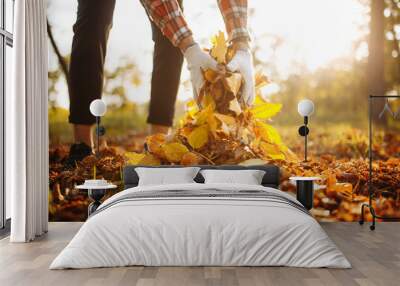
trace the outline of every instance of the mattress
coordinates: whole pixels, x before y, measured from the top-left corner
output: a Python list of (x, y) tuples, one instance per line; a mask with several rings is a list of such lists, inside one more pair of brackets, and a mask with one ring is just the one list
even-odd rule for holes
[(117, 194), (105, 201), (99, 208), (84, 224), (72, 240), (51, 264), (50, 269), (113, 267), (141, 265), (148, 266), (274, 266), (350, 268), (350, 264), (319, 224), (298, 201), (287, 194), (276, 189), (262, 186), (230, 184), (194, 184), (187, 184), (156, 186), (144, 186), (131, 188)]

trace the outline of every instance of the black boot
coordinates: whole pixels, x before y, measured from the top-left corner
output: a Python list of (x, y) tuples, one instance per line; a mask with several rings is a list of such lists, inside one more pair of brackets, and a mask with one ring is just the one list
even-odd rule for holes
[(69, 155), (66, 160), (64, 165), (67, 167), (75, 167), (76, 163), (80, 161), (86, 157), (90, 155), (92, 155), (92, 148), (87, 145), (88, 144), (82, 143), (76, 143), (71, 145)]

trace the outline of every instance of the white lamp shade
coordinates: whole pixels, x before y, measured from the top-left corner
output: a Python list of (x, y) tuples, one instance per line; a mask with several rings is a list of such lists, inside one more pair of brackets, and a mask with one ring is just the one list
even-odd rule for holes
[(90, 110), (91, 114), (97, 117), (99, 117), (104, 116), (107, 110), (107, 109), (106, 105), (104, 101), (100, 99), (95, 99), (97, 100), (93, 100), (90, 105)]
[(314, 111), (314, 104), (311, 100), (307, 99), (303, 99), (305, 100), (301, 100), (298, 104), (298, 113), (302, 116), (304, 117), (312, 115)]

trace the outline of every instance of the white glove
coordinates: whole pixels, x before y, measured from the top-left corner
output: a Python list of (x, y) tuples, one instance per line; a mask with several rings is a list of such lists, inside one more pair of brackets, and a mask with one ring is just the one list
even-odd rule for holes
[(184, 57), (185, 57), (188, 63), (188, 68), (191, 74), (191, 79), (193, 87), (195, 100), (197, 100), (199, 95), (200, 90), (204, 83), (204, 79), (203, 75), (202, 70), (210, 69), (217, 70), (218, 63), (207, 53), (201, 49), (199, 45), (196, 44), (186, 49), (184, 53)]
[(255, 83), (253, 65), (252, 53), (248, 50), (238, 50), (235, 55), (232, 59), (227, 65), (227, 69), (232, 72), (239, 72), (243, 76), (244, 82), (243, 90), (242, 94), (244, 102), (248, 105), (252, 105), (254, 101), (255, 97)]

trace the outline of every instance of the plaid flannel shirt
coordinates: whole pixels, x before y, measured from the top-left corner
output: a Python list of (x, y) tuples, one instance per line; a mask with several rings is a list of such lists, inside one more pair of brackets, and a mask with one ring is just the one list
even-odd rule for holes
[[(160, 29), (165, 36), (171, 41), (174, 46), (178, 46), (183, 39), (192, 35), (192, 32), (189, 28), (180, 8), (177, 0), (141, 0), (142, 3), (151, 19)], [(247, 0), (217, 0), (230, 40), (241, 38), (245, 38), (249, 39), (249, 33), (247, 29)]]

